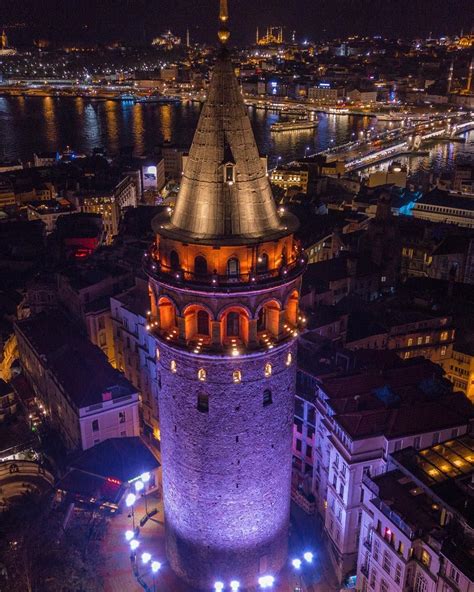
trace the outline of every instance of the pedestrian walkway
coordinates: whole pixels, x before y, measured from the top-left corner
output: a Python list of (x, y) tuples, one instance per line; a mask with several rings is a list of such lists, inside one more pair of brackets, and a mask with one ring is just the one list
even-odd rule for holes
[[(314, 517), (306, 515), (297, 505), (292, 506), (292, 524), (290, 540), (290, 552), (288, 564), (278, 576), (273, 589), (276, 592), (293, 592), (297, 586), (301, 584), (302, 592), (334, 592), (339, 589), (333, 573), (330, 561), (322, 543), (317, 521)], [(132, 568), (129, 545), (125, 539), (125, 532), (132, 529), (132, 519), (128, 508), (122, 507), (120, 512), (111, 518), (102, 545), (104, 564), (101, 576), (104, 578), (104, 592), (143, 592), (144, 588), (135, 579)], [(139, 571), (150, 590), (154, 590), (150, 565), (143, 566), (141, 560), (142, 552), (149, 552), (154, 560), (158, 561), (163, 565), (156, 575), (155, 592), (196, 592), (182, 582), (174, 575), (166, 561), (163, 518), (163, 505), (156, 495), (152, 494), (147, 497), (148, 511), (157, 508), (158, 512), (140, 528), (140, 545), (137, 551), (137, 563)], [(291, 565), (291, 558), (303, 555), (308, 549), (314, 553), (313, 565), (305, 565), (301, 573), (301, 582)], [(142, 497), (135, 505), (134, 512), (136, 526), (145, 514), (145, 504)], [(259, 592), (256, 588), (241, 592)]]

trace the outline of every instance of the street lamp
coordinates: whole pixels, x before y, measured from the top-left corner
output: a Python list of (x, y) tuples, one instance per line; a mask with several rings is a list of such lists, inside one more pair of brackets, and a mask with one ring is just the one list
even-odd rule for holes
[(139, 547), (140, 543), (138, 540), (134, 539), (133, 538), (130, 542), (130, 547), (132, 551), (137, 551), (135, 550)]
[(125, 533), (125, 538), (127, 542), (130, 542), (134, 537), (134, 532), (131, 530), (127, 530)]
[(136, 499), (136, 495), (132, 493), (129, 493), (126, 498), (125, 501), (127, 507), (131, 508), (131, 512), (132, 520), (133, 531), (135, 531), (134, 507), (134, 506)]
[(303, 556), (306, 562), (311, 563), (312, 563), (314, 557), (312, 552), (305, 552)]
[(240, 587), (240, 582), (236, 580), (234, 580), (230, 582), (230, 585), (232, 592), (238, 592), (238, 591)]
[(220, 581), (218, 581), (214, 583), (214, 591), (217, 592), (222, 592), (224, 588), (224, 584)]
[(260, 577), (258, 581), (260, 588), (265, 589), (272, 588), (275, 580), (273, 576), (269, 575), (264, 576)]
[(157, 561), (152, 561), (151, 566), (152, 576), (153, 588), (153, 592), (156, 592), (155, 581), (155, 575), (159, 570), (161, 567), (161, 563)]
[(146, 565), (151, 559), (151, 554), (147, 552), (144, 552), (141, 557), (142, 559), (142, 563)]
[(293, 559), (292, 561), (292, 565), (295, 569), (299, 570), (301, 567), (302, 563), (301, 559)]

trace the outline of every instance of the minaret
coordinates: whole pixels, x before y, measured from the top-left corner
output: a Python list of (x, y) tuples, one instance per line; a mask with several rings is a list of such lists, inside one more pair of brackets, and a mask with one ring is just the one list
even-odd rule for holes
[(186, 45), (188, 49), (190, 46), (190, 33), (189, 28), (187, 28), (186, 33)]
[(256, 43), (258, 46), (259, 42), (259, 28), (257, 25), (256, 32)]
[(0, 36), (0, 49), (4, 50), (8, 48), (8, 39), (5, 30), (3, 30)]
[(449, 71), (448, 78), (447, 94), (449, 94), (451, 91), (452, 87), (454, 64), (452, 60)]
[(227, 46), (229, 39), (227, 1), (221, 0), (219, 39), (221, 46), (205, 102), (186, 164), (174, 212), (161, 214), (152, 223), (157, 238), (145, 259), (151, 301), (149, 327), (156, 339), (156, 347), (167, 558), (174, 572), (195, 589), (212, 590), (216, 581), (224, 582), (226, 591), (231, 580), (239, 581), (241, 588), (257, 587), (259, 576), (276, 575), (287, 560), (292, 454), (291, 450), (296, 368), (296, 338), (299, 322), (299, 298), (301, 278), (307, 262), (293, 234), (299, 224), (293, 216), (276, 208), (264, 162), (260, 157)]

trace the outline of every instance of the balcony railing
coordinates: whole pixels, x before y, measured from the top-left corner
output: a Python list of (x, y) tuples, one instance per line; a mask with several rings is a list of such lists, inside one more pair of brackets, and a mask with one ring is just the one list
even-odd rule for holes
[(160, 262), (152, 251), (144, 255), (144, 269), (147, 274), (165, 283), (179, 286), (183, 284), (194, 285), (199, 288), (214, 291), (220, 291), (223, 287), (227, 291), (251, 290), (255, 287), (267, 287), (289, 281), (297, 277), (303, 273), (307, 264), (307, 255), (301, 252), (292, 262), (267, 271), (222, 275), (213, 273), (199, 274), (182, 269), (174, 269)]

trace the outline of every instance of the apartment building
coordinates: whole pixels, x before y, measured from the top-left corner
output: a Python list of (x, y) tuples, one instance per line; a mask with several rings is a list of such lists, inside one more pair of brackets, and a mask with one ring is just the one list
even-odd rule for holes
[(45, 407), (47, 420), (59, 433), (66, 447), (70, 450), (87, 449), (109, 438), (139, 436), (139, 397), (137, 389), (119, 372), (109, 364), (103, 352), (89, 341), (69, 318), (61, 313), (53, 311), (18, 321), (15, 326), (15, 332), (17, 337), (20, 363), (27, 379), (33, 388), (37, 398)]
[(337, 574), (341, 582), (355, 571), (364, 497), (362, 482), (364, 475), (379, 475), (386, 471), (389, 454), (410, 446), (418, 449), (467, 433), (473, 412), (473, 406), (462, 393), (453, 392), (440, 367), (422, 358), (404, 361), (390, 352), (372, 352), (367, 352), (365, 367), (351, 372), (338, 371), (320, 377), (306, 368), (299, 370), (294, 432), (294, 483), (298, 479), (300, 488), (308, 495), (314, 496), (315, 506), (322, 519), (328, 548)]

